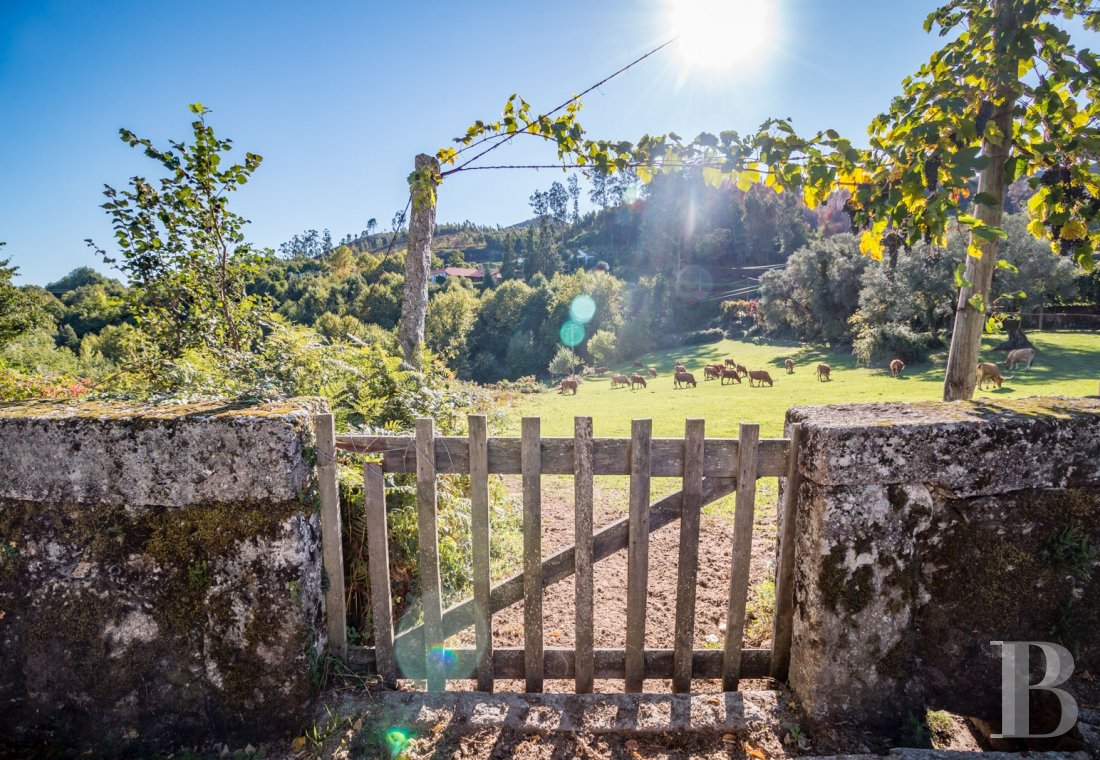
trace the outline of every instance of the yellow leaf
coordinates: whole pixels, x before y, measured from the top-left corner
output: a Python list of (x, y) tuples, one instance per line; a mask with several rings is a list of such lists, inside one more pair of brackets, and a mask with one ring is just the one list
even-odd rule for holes
[(768, 172), (765, 176), (764, 185), (774, 190), (777, 194), (782, 193), (784, 188), (777, 178), (776, 174), (773, 172)]
[(719, 169), (712, 167), (705, 167), (702, 172), (704, 181), (706, 184), (715, 188), (720, 188), (724, 180), (724, 175)]
[(1042, 239), (1045, 234), (1045, 228), (1041, 220), (1035, 219), (1030, 222), (1027, 226), (1028, 232), (1038, 239)]
[(437, 153), (437, 159), (443, 164), (453, 164), (455, 159), (457, 156), (457, 152), (454, 148), (446, 147), (440, 149)]
[(977, 259), (981, 259), (983, 255), (982, 249), (978, 243), (972, 242), (968, 245), (967, 251), (968, 255), (972, 257)]
[(291, 751), (297, 753), (305, 750), (307, 742), (306, 737), (302, 736), (297, 736), (291, 743)]
[(1088, 233), (1087, 228), (1083, 221), (1076, 219), (1068, 222), (1061, 227), (1060, 238), (1068, 240), (1077, 240), (1086, 237)]
[(652, 181), (653, 177), (652, 171), (650, 169), (647, 165), (639, 165), (636, 169), (636, 173), (640, 181), (644, 184), (648, 184)]
[(806, 186), (803, 191), (803, 199), (806, 206), (811, 209), (816, 208), (819, 200), (817, 189), (811, 186)]
[(739, 190), (746, 192), (750, 189), (754, 181), (753, 173), (747, 172), (742, 172), (737, 176), (736, 185)]
[(860, 243), (860, 252), (865, 255), (869, 255), (873, 260), (882, 260), (883, 256), (883, 246), (881, 242), (881, 236), (873, 231), (865, 231), (861, 234)]

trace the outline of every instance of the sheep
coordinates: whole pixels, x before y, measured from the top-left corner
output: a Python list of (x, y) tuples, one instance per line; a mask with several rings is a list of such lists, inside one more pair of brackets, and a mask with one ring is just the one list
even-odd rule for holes
[(597, 376), (601, 376), (605, 374), (609, 371), (609, 368), (605, 366), (596, 366), (592, 371), (593, 374)]
[(831, 380), (830, 374), (831, 372), (831, 368), (829, 364), (821, 363), (817, 366), (816, 375), (819, 381), (826, 381)]
[(679, 388), (685, 385), (689, 385), (694, 388), (697, 384), (693, 374), (685, 371), (677, 371), (674, 375), (674, 387)]
[(675, 372), (687, 372), (686, 368), (683, 364), (678, 362), (675, 366), (674, 369)]
[(721, 371), (721, 384), (726, 386), (726, 379), (730, 380), (731, 385), (734, 381), (741, 385), (741, 376), (734, 367), (734, 369), (728, 368), (723, 368)]
[(1001, 388), (1004, 379), (1011, 379), (1011, 376), (1002, 376), (998, 367), (995, 363), (982, 362), (978, 364), (976, 368), (976, 381), (980, 389), (984, 387), (987, 380), (993, 384), (998, 388)]
[(656, 368), (651, 366), (647, 368), (647, 373), (649, 378), (657, 378), (657, 372)]
[(576, 395), (579, 384), (577, 379), (573, 378), (564, 378), (560, 384), (560, 393), (564, 394), (566, 390), (571, 390), (573, 395)]
[(1005, 367), (1009, 369), (1016, 369), (1019, 364), (1024, 364), (1026, 370), (1030, 370), (1035, 357), (1035, 349), (1031, 348), (1015, 349), (1009, 352), (1004, 363)]
[(905, 363), (901, 360), (896, 358), (890, 362), (889, 366), (892, 377), (897, 378), (901, 377), (902, 372), (905, 367)]
[(794, 362), (789, 358), (784, 359), (784, 364), (787, 374), (794, 374)]
[(626, 376), (622, 374), (617, 373), (612, 375), (611, 382), (611, 388), (613, 389), (619, 386), (625, 387), (629, 384), (629, 380)]
[(717, 379), (721, 377), (722, 368), (721, 365), (706, 365), (704, 368), (704, 380), (707, 381), (713, 379)]
[(731, 368), (736, 368), (737, 364), (733, 358), (726, 358), (724, 361), (724, 366)]
[(747, 376), (748, 372), (747, 368), (741, 364), (737, 364), (735, 368), (738, 373), (742, 376)]
[(750, 387), (752, 387), (754, 383), (753, 382), (755, 379), (757, 387), (762, 387), (763, 383), (767, 383), (769, 387), (773, 387), (773, 380), (768, 372), (764, 370), (755, 370), (748, 372), (748, 374), (750, 381)]
[(640, 385), (644, 388), (647, 387), (647, 383), (645, 379), (641, 374), (637, 373), (633, 373), (630, 377), (630, 385), (632, 390), (634, 390), (636, 385)]

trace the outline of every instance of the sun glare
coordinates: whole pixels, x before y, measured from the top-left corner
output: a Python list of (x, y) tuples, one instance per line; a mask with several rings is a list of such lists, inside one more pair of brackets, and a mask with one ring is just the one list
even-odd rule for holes
[(687, 66), (710, 69), (746, 68), (760, 62), (775, 43), (777, 30), (777, 0), (668, 0), (668, 23), (671, 34), (679, 38), (675, 45)]

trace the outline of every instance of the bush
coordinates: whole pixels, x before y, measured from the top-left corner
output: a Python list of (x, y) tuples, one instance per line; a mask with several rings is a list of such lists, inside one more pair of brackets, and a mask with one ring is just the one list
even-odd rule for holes
[(861, 366), (884, 365), (897, 357), (908, 364), (927, 361), (931, 343), (931, 335), (916, 332), (906, 325), (897, 323), (868, 324), (859, 319), (857, 315), (852, 321), (854, 326), (858, 324), (858, 333), (853, 345), (853, 353)]
[(691, 346), (717, 342), (721, 341), (725, 338), (724, 331), (720, 328), (709, 328), (683, 334), (680, 339), (680, 346)]

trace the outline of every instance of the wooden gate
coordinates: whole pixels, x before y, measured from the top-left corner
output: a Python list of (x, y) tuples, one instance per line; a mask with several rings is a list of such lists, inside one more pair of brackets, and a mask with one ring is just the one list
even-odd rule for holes
[[(573, 438), (542, 438), (539, 417), (522, 418), (521, 438), (488, 438), (484, 416), (469, 416), (467, 437), (435, 436), (432, 419), (417, 419), (415, 436), (335, 435), (331, 414), (317, 419), (324, 564), (330, 581), (326, 596), (330, 650), (391, 684), (400, 678), (426, 680), (429, 690), (443, 690), (447, 679), (476, 677), (478, 690), (492, 691), (494, 679), (524, 679), (527, 692), (542, 691), (544, 679), (574, 679), (576, 693), (590, 693), (595, 678), (624, 680), (626, 692), (641, 692), (645, 678), (671, 679), (674, 692), (690, 692), (692, 678), (722, 679), (724, 690), (736, 690), (739, 678), (786, 678), (791, 637), (794, 518), (798, 475), (796, 455), (801, 430), (794, 424), (791, 439), (759, 439), (758, 425), (741, 424), (739, 439), (704, 439), (704, 419), (687, 420), (683, 439), (652, 439), (650, 419), (634, 420), (630, 439), (594, 438), (591, 417), (576, 417)], [(382, 463), (364, 466), (364, 484), (375, 647), (347, 647), (336, 451), (381, 455)], [(700, 512), (704, 504), (736, 493), (731, 571), (724, 650), (693, 649)], [(394, 636), (390, 586), (383, 473), (416, 473), (423, 623)], [(787, 476), (780, 519), (773, 649), (742, 649), (748, 588), (757, 478)], [(470, 476), (473, 598), (442, 609), (436, 518), (436, 475), (459, 472)], [(680, 530), (674, 649), (645, 648), (649, 534), (679, 518)], [(521, 474), (523, 498), (523, 571), (493, 587), (490, 580), (488, 475)], [(626, 649), (593, 648), (593, 564), (624, 548), (628, 551)], [(575, 482), (575, 544), (543, 559), (541, 543), (541, 475), (572, 474)], [(543, 647), (542, 595), (545, 587), (572, 574), (576, 580), (576, 644), (574, 649)], [(629, 515), (593, 533), (593, 476), (629, 474)], [(524, 604), (524, 648), (492, 648), (492, 615), (521, 600)], [(650, 477), (681, 477), (682, 490), (650, 504)], [(475, 630), (475, 649), (444, 650), (445, 639), (472, 626)], [(395, 650), (417, 652), (416, 658), (395, 658)]]

